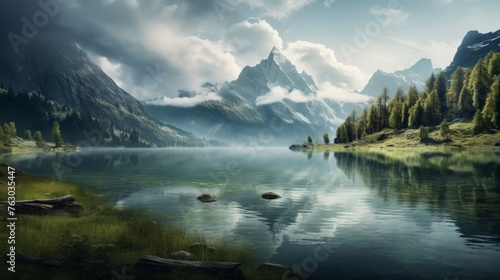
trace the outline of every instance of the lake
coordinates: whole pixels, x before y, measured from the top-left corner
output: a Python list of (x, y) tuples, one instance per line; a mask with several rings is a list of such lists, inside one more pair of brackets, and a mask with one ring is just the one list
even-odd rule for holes
[[(103, 196), (106, 202), (122, 208), (132, 208), (151, 212), (159, 223), (184, 227), (189, 231), (201, 233), (211, 239), (225, 242), (253, 244), (256, 259), (293, 266), (307, 279), (500, 279), (500, 154), (471, 152), (411, 154), (404, 156), (393, 153), (315, 153), (293, 152), (285, 148), (172, 148), (168, 149), (93, 149), (69, 154), (3, 155), (0, 160), (31, 173), (77, 183)], [(206, 192), (216, 194), (218, 201), (208, 204), (200, 203), (195, 197)], [(279, 193), (283, 198), (271, 201), (262, 200), (259, 195), (268, 191)]]

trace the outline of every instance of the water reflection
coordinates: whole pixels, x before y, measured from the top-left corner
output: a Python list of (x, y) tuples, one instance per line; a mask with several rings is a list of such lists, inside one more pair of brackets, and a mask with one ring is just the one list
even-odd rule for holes
[[(452, 279), (500, 279), (500, 271), (496, 264), (500, 256), (499, 154), (449, 153), (431, 153), (407, 156), (375, 153), (294, 153), (284, 149), (99, 149), (81, 155), (81, 162), (64, 175), (64, 180), (77, 183), (103, 195), (107, 202), (120, 207), (134, 208), (158, 214), (157, 219), (167, 226), (177, 225), (229, 243), (241, 241), (252, 244), (259, 261), (270, 261), (292, 266), (302, 264), (320, 246), (326, 245), (334, 247), (333, 253), (307, 279)], [(35, 155), (3, 156), (0, 160), (37, 175), (54, 176), (53, 162), (66, 163), (69, 154)], [(204, 192), (214, 193), (219, 201), (209, 204), (200, 203), (195, 197)], [(261, 200), (260, 194), (268, 191), (278, 192), (284, 198), (274, 201)], [(74, 159), (79, 154), (71, 154)]]
[(385, 201), (394, 199), (399, 203), (414, 208), (421, 204), (425, 205), (431, 212), (441, 211), (449, 213), (462, 234), (470, 243), (495, 242), (500, 243), (500, 159), (496, 154), (478, 153), (436, 153), (419, 154), (409, 157), (388, 156), (382, 153), (335, 153), (337, 165), (352, 180), (359, 178)]

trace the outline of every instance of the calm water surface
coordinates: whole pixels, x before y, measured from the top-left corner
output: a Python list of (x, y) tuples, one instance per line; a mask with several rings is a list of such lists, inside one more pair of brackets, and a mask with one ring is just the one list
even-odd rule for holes
[[(252, 244), (260, 261), (268, 261), (299, 267), (305, 279), (500, 279), (500, 155), (493, 153), (431, 153), (396, 159), (381, 154), (313, 153), (292, 152), (285, 148), (248, 149), (99, 149), (70, 154), (47, 154), (8, 156), (0, 157), (0, 161), (15, 165), (29, 172), (77, 183), (103, 195), (106, 201), (119, 207), (140, 209), (160, 213), (158, 221), (167, 225), (178, 225), (225, 242), (244, 242)], [(199, 203), (195, 198), (206, 191), (218, 196), (218, 201), (210, 204)], [(283, 195), (282, 199), (271, 201), (261, 200), (260, 193), (273, 191)]]

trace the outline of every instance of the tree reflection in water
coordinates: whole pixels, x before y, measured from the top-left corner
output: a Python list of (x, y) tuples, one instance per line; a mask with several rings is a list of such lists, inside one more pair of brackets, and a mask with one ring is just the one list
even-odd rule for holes
[[(500, 157), (498, 153), (475, 153), (471, 152), (449, 153), (437, 152), (417, 154), (405, 157), (388, 153), (336, 152), (334, 156), (338, 167), (352, 180), (359, 178), (386, 201), (395, 199), (399, 204), (407, 204), (413, 208), (422, 203), (431, 211), (446, 211), (453, 218), (463, 237), (474, 237), (468, 241), (500, 243)], [(483, 237), (488, 240), (479, 240), (478, 236)]]

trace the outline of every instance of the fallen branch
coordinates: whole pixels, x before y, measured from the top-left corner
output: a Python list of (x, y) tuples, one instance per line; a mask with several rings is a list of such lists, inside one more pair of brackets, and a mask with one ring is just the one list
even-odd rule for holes
[(160, 257), (149, 255), (142, 257), (136, 265), (137, 267), (149, 270), (154, 270), (167, 272), (177, 270), (179, 269), (207, 274), (219, 277), (222, 279), (245, 279), (242, 272), (240, 263), (225, 262), (192, 261), (160, 258)]
[[(46, 199), (24, 200), (17, 201), (13, 207), (17, 214), (48, 214), (50, 211), (55, 210), (76, 211), (80, 211), (84, 209), (84, 206), (80, 204), (75, 202), (75, 197), (72, 195), (68, 195), (62, 197), (50, 199)], [(0, 203), (0, 207), (9, 207), (10, 205), (8, 202), (4, 201)]]

